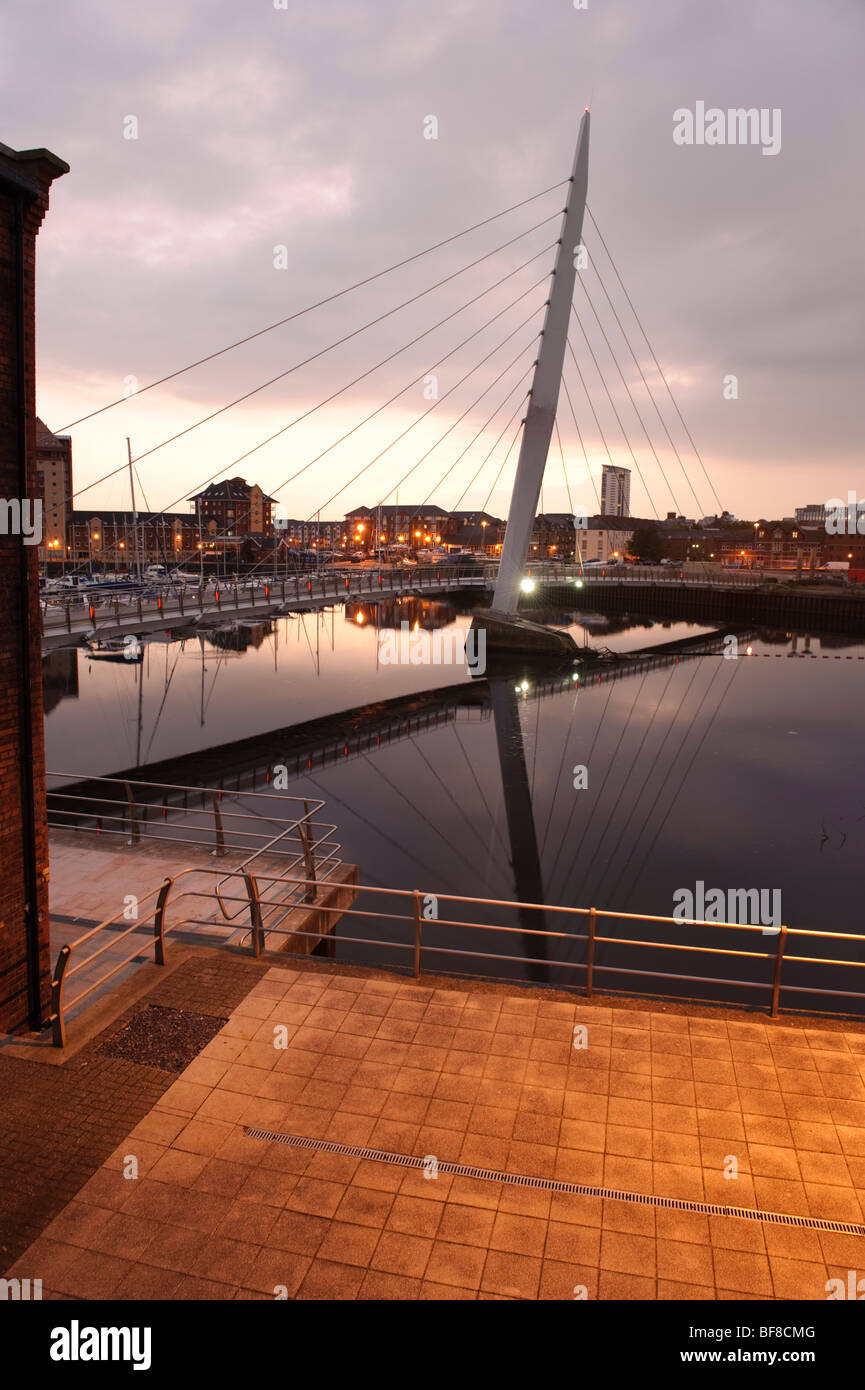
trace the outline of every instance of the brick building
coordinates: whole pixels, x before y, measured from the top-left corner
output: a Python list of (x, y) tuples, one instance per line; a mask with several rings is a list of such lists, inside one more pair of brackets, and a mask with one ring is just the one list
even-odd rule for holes
[(786, 519), (774, 521), (762, 519), (736, 533), (732, 532), (720, 543), (722, 562), (737, 564), (742, 568), (795, 571), (816, 569), (822, 562), (826, 537), (824, 529), (821, 525), (810, 525)]
[[(20, 535), (0, 533), (0, 865), (0, 1031), (39, 1027), (50, 1000), (50, 953), (48, 903), (48, 849), (46, 819), (40, 622), (37, 545), (24, 545)], [(48, 207), (50, 183), (69, 170), (64, 162), (43, 148), (18, 152), (0, 144), (0, 495), (4, 499), (33, 499), (39, 496), (35, 399), (35, 240)]]
[(250, 533), (268, 535), (273, 534), (272, 513), (275, 500), (264, 493), (258, 484), (250, 485), (241, 476), (213, 484), (191, 498), (196, 518), (200, 514), (202, 533), (222, 537), (239, 537)]
[(273, 522), (274, 534), (289, 547), (302, 548), (311, 547), (346, 548), (349, 538), (349, 528), (344, 520), (329, 521), (325, 520), (302, 520), (294, 518), (275, 518)]
[[(449, 514), (437, 505), (427, 503), (414, 506), (403, 504), (385, 504), (379, 507), (357, 507), (345, 514), (349, 548), (356, 546), (373, 549), (379, 544), (404, 544), (415, 548), (441, 544), (443, 529)], [(376, 532), (380, 522), (381, 532)]]
[(67, 435), (59, 436), (53, 434), (38, 417), (36, 423), (36, 461), (43, 504), (43, 535), (39, 550), (40, 561), (63, 560), (66, 532), (73, 494), (71, 437)]
[(77, 510), (68, 514), (66, 559), (96, 569), (133, 569), (137, 558), (142, 563), (159, 563), (169, 568), (197, 557), (199, 534), (196, 518), (187, 513), (135, 513), (123, 510), (96, 512)]

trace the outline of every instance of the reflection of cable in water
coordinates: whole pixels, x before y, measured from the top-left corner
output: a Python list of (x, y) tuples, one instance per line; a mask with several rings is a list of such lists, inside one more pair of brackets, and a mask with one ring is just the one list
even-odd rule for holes
[[(600, 900), (602, 884), (612, 866), (621, 841), (650, 775), (651, 767), (636, 798), (632, 802), (628, 817), (611, 852), (606, 856), (606, 862), (594, 891), (590, 892), (588, 879), (584, 884), (584, 892), (587, 900)], [(637, 764), (654, 725), (663, 700), (668, 690), (676, 670), (676, 666), (671, 666), (667, 679), (660, 692), (651, 716), (644, 729), (642, 737), (631, 762), (630, 773), (633, 778)], [(599, 850), (604, 843), (614, 815), (619, 806), (614, 804), (612, 808), (599, 840)], [(597, 859), (590, 866), (594, 869)]]
[(511, 867), (510, 851), (500, 831), (498, 822), (487, 801), (475, 772), (473, 763), (468, 756), (457, 729), (455, 720), (448, 725), (453, 731), (463, 755), (464, 761), (469, 770), (477, 788), (480, 798), (489, 819), (492, 832), (498, 839), (504, 853), (506, 863)]
[(455, 858), (461, 859), (468, 867), (472, 873), (476, 873), (476, 867), (460, 852), (440, 829), (431, 822), (403, 792), (370, 760), (368, 755), (364, 753), (360, 755), (368, 765), (406, 804), (448, 847)]
[[(579, 798), (575, 797), (563, 832), (549, 876), (550, 892), (560, 857), (577, 807), (580, 802)], [(586, 761), (586, 767), (590, 764), (598, 738), (606, 716), (615, 685), (615, 681), (609, 681), (607, 697), (600, 715)]]
[[(634, 858), (656, 810), (660, 811), (665, 792), (676, 770), (677, 765), (704, 706), (713, 688), (718, 672), (716, 668), (712, 674), (674, 754), (668, 763), (659, 791), (649, 806), (641, 828), (632, 846), (620, 876), (620, 882), (624, 881), (624, 873)], [(645, 865), (646, 859), (652, 850), (662, 827), (674, 805), (678, 793), (674, 792), (673, 797), (663, 814), (661, 823), (637, 872), (637, 876), (627, 890), (628, 894), (632, 893)], [(695, 748), (697, 753), (708, 732), (708, 726)], [(722, 693), (721, 699), (712, 717), (713, 721), (724, 698)]]
[[(472, 833), (477, 836), (481, 845), (482, 853), (487, 854), (487, 848), (478, 828), (465, 813), (440, 775), (423, 752), (416, 740), (410, 740), (411, 745), (433, 775), (455, 808), (460, 814)], [(486, 876), (488, 882), (488, 872)]]
[(571, 716), (567, 725), (561, 753), (559, 759), (559, 770), (545, 825), (541, 837), (541, 846), (545, 847), (562, 776), (566, 763), (567, 746), (573, 731), (573, 717), (577, 707), (580, 693), (580, 685), (576, 684), (573, 691), (573, 702), (571, 708)]
[[(310, 773), (306, 773), (299, 779), (310, 783), (326, 802), (335, 802), (346, 810), (353, 817), (383, 839), (399, 853), (412, 860), (430, 875), (430, 882), (436, 885), (440, 880), (440, 870), (432, 867), (390, 836), (378, 825), (368, 819), (336, 793), (322, 786)], [(364, 867), (364, 877), (368, 876)]]
[(587, 816), (583, 831), (575, 851), (571, 871), (567, 873), (561, 896), (569, 892), (569, 881), (572, 873), (580, 867), (580, 853), (587, 834), (598, 814), (600, 803), (609, 785), (613, 799), (613, 810), (615, 807), (617, 794), (612, 792), (612, 777), (614, 768), (622, 747), (623, 742), (635, 712), (649, 673), (648, 668), (643, 675), (636, 692), (626, 719), (623, 724), (614, 750), (607, 769), (596, 810), (595, 817)]
[[(715, 708), (698, 743), (654, 836), (637, 870), (628, 893), (632, 893), (638, 882), (648, 859), (653, 851), (658, 838), (665, 825), (671, 810), (676, 803), (696, 758), (703, 746), (718, 713), (725, 700), (727, 695), (741, 668), (742, 663), (737, 661), (734, 671)], [(717, 676), (717, 671), (702, 699), (695, 718), (695, 720)], [(630, 861), (630, 855), (625, 867)]]
[[(700, 705), (695, 712), (684, 731), (679, 742), (679, 748), (668, 763), (667, 770), (661, 785), (661, 790), (649, 810), (649, 817), (671, 775), (680, 753), (690, 734), (694, 721), (699, 713)], [(678, 727), (677, 723), (678, 717), (690, 692), (699, 671), (702, 667), (702, 663), (698, 663), (694, 669), (694, 674), (686, 689), (672, 718), (665, 737), (656, 755), (656, 761), (665, 746), (667, 738), (672, 731)], [(625, 866), (629, 863), (634, 851), (633, 845)], [(640, 835), (645, 828), (644, 822)]]
[[(636, 811), (646, 787), (659, 761), (670, 735), (677, 726), (677, 722), (682, 709), (690, 693), (700, 669), (700, 663), (694, 663), (691, 678), (684, 691), (677, 707), (671, 718), (665, 733), (650, 765), (643, 784), (638, 795), (634, 801), (623, 831), (623, 836)], [(675, 762), (678, 755), (678, 751), (673, 757), (671, 765)], [(683, 739), (687, 737), (687, 729)], [(640, 840), (638, 836), (634, 844)], [(683, 743), (680, 743), (680, 752)], [(645, 819), (642, 827), (645, 828)], [(600, 892), (600, 883), (597, 890)], [(656, 798), (654, 804), (658, 804)], [(662, 781), (662, 790), (664, 784)]]
[(530, 791), (532, 802), (534, 798), (535, 776), (538, 750), (539, 736), (539, 729), (540, 697), (536, 701), (536, 718), (532, 754), (532, 768), (530, 786)]

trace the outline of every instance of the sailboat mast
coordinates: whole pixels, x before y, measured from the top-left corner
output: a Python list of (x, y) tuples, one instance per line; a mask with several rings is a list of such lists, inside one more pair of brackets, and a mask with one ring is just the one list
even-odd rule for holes
[(127, 451), (133, 515), (133, 526), (135, 545), (136, 571), (136, 578), (140, 583), (141, 575), (141, 570), (139, 546), (138, 523), (133, 472), (133, 465), (131, 449), (131, 440), (127, 436)]

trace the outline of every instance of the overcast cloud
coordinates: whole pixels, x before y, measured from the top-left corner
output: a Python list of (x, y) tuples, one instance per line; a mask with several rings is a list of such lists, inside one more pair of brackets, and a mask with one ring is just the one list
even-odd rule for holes
[[(121, 394), (128, 375), (147, 383), (568, 177), (581, 110), (592, 107), (589, 200), (724, 505), (740, 516), (791, 514), (795, 506), (863, 489), (863, 6), (860, 0), (719, 0), (592, 0), (579, 12), (570, 0), (384, 0), (275, 4), (270, 0), (23, 0), (6, 6), (0, 65), (0, 140), (16, 148), (46, 146), (69, 162), (38, 240), (38, 410), (54, 430)], [(381, 498), (521, 349), (524, 357), (401, 488), (400, 499), (453, 505), (519, 399), (519, 392), (444, 483), (437, 481), (531, 363), (547, 282), (552, 250), (459, 318), (234, 469), (271, 490), (526, 289), (527, 297), (440, 369), (442, 394), (535, 309), (535, 317), (402, 443), (327, 506), (323, 516)], [(124, 461), (126, 434), (138, 454), (562, 208), (561, 190), (358, 292), (72, 430), (77, 488)], [(149, 505), (166, 506), (556, 239), (556, 218), (507, 251), (140, 464)], [(429, 404), (416, 385), (370, 426), (278, 494), (282, 514), (309, 516)], [(676, 146), (672, 112), (697, 103), (782, 110), (782, 145), (774, 158), (754, 146)], [(711, 491), (667, 413), (697, 497), (652, 429), (681, 511), (715, 510)], [(675, 505), (621, 391), (615, 398), (658, 512)], [(594, 502), (567, 408), (559, 412), (574, 502)], [(572, 394), (595, 474), (607, 455), (572, 371)], [(603, 393), (592, 392), (615, 461), (631, 461)], [(83, 495), (80, 506), (128, 506), (123, 476)], [(568, 504), (555, 443), (544, 489), (548, 509)], [(462, 504), (483, 504), (503, 454), (502, 449)], [(489, 504), (505, 510), (514, 455)], [(594, 344), (611, 385), (616, 371), (596, 333)], [(633, 511), (653, 510), (635, 475)], [(723, 399), (726, 375), (738, 377), (738, 400)], [(286, 246), (288, 269), (274, 269), (274, 246)], [(139, 122), (139, 139), (123, 139), (124, 118)], [(590, 270), (585, 282), (600, 310), (604, 299)], [(438, 140), (423, 138), (428, 115), (438, 119)], [(574, 339), (589, 384), (595, 369)]]

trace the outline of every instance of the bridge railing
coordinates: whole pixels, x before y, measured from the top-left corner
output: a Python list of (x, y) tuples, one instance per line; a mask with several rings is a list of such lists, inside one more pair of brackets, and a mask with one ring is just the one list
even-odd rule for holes
[(761, 588), (767, 581), (761, 572), (726, 570), (722, 573), (702, 570), (698, 567), (668, 566), (642, 566), (590, 565), (581, 567), (577, 564), (541, 562), (529, 564), (526, 575), (543, 581), (556, 582), (604, 583), (608, 585), (646, 583), (677, 587), (686, 586)]
[[(339, 939), (349, 954), (368, 947), (378, 953), (356, 962), (394, 968), (386, 957), (392, 952), (403, 953), (406, 964), (395, 968), (418, 979), (423, 971), (496, 980), (494, 967), (515, 966), (522, 970), (571, 973), (571, 981), (547, 978), (546, 983), (590, 997), (599, 990), (631, 997), (665, 996), (664, 985), (677, 987), (677, 999), (738, 1005), (739, 1000), (718, 1000), (717, 990), (754, 990), (772, 1019), (785, 1012), (849, 1014), (848, 1002), (865, 1000), (865, 990), (852, 990), (846, 971), (865, 969), (865, 935), (808, 929), (620, 912), (606, 909), (561, 906), (351, 884), (352, 904), (323, 902), (318, 891), (338, 883), (338, 861), (331, 857), (309, 877), (254, 868), (249, 860), (232, 874), (242, 879), (242, 890), (226, 894), (224, 869), (193, 865), (137, 900), (150, 905), (132, 926), (70, 968), (71, 953), (120, 920), (122, 910), (62, 949), (53, 977), (51, 1023), (55, 1046), (65, 1046), (67, 1011), (146, 950), (140, 941), (134, 951), (95, 979), (70, 1002), (63, 998), (68, 980), (115, 944), (153, 922), (154, 963), (165, 965), (168, 934), (182, 927), (213, 927), (212, 919), (195, 911), (168, 925), (165, 910), (176, 883), (188, 875), (217, 878), (220, 903), (238, 904), (231, 921), (245, 908), (250, 925), (240, 944), (254, 955), (283, 948), (287, 939), (310, 941), (310, 951), (329, 936), (328, 913), (344, 922), (356, 918), (370, 934), (343, 931)], [(731, 961), (747, 962), (756, 979), (613, 963), (603, 957), (607, 947), (682, 954), (685, 961), (696, 956), (717, 959), (726, 969)], [(311, 929), (283, 925), (293, 909), (315, 901)], [(171, 898), (173, 905), (214, 897), (211, 889), (191, 886)], [(710, 928), (708, 939), (689, 943), (668, 938), (685, 928)], [(557, 919), (558, 928), (525, 925), (527, 912)], [(486, 950), (472, 935), (496, 932), (503, 948)], [(843, 955), (811, 954), (810, 943), (838, 943)], [(371, 910), (353, 905), (363, 893), (387, 901), (384, 909), (375, 901)], [(613, 934), (605, 924), (635, 923), (639, 934)], [(814, 983), (823, 970), (845, 973), (842, 981)], [(521, 919), (519, 925), (482, 919), (491, 914)], [(741, 933), (741, 946), (730, 945), (724, 933)], [(516, 954), (507, 945), (516, 936), (525, 948)], [(440, 915), (443, 904), (454, 904), (454, 916)], [(554, 943), (568, 954), (553, 958), (549, 951)], [(693, 985), (707, 986), (716, 993), (697, 995)], [(824, 1009), (810, 1007), (802, 999), (816, 999)], [(805, 943), (794, 952), (790, 948), (795, 940)], [(582, 959), (572, 958), (577, 947)]]
[[(266, 868), (270, 897), (251, 919), (260, 926), (272, 909), (280, 908), (276, 926), (298, 905), (314, 901), (318, 887), (328, 883), (341, 866), (335, 825), (316, 819), (326, 802), (286, 796), (271, 792), (225, 792), (220, 789), (107, 778), (77, 779), (69, 774), (49, 773), (50, 778), (76, 783), (67, 790), (54, 788), (48, 792), (48, 827), (102, 837), (121, 837), (134, 849), (143, 841), (178, 847), (186, 857), (190, 845), (220, 859), (241, 853), (239, 861), (218, 866), (196, 861), (152, 891), (126, 898), (116, 912), (61, 948), (52, 974), (52, 1002), (48, 1020), (56, 1045), (64, 1046), (68, 1013), (150, 949), (146, 933), (151, 926), (155, 962), (165, 964), (166, 906), (175, 881), (188, 875), (203, 876), (205, 891), (188, 890), (188, 896), (205, 899), (230, 923), (259, 897), (253, 873)], [(72, 978), (83, 975), (84, 987), (70, 1000), (65, 993)], [(132, 952), (118, 959), (118, 947), (131, 936), (137, 937)], [(81, 950), (98, 938), (100, 942), (85, 956)], [(241, 903), (231, 912), (227, 904)]]
[[(450, 973), (437, 964), (440, 958), (453, 962), (453, 974), (491, 978), (490, 971), (469, 965), (470, 961), (569, 971), (579, 977), (571, 984), (554, 983), (557, 988), (576, 988), (590, 998), (602, 977), (609, 992), (652, 997), (646, 982), (753, 990), (764, 997), (766, 1010), (773, 1019), (783, 1012), (816, 1012), (800, 1002), (796, 1006), (782, 1003), (782, 995), (814, 997), (827, 1004), (829, 1012), (842, 1013), (845, 1001), (865, 1001), (865, 989), (855, 990), (840, 984), (813, 984), (816, 969), (841, 971), (865, 969), (865, 935), (784, 926), (771, 926), (623, 912), (593, 907), (567, 907), (410, 890), (389, 889), (357, 884), (356, 893), (386, 898), (395, 908), (406, 904), (408, 912), (321, 907), (320, 912), (337, 912), (343, 922), (361, 918), (378, 929), (373, 937), (344, 932), (340, 938), (346, 947), (364, 946), (406, 953), (410, 959), (408, 970), (418, 979), (426, 959), (429, 972)], [(724, 974), (694, 974), (609, 963), (598, 950), (607, 947), (678, 953), (686, 960), (695, 955), (748, 962), (760, 978), (729, 978)], [(690, 943), (666, 939), (658, 931), (651, 937), (610, 934), (604, 927), (615, 922), (667, 927), (666, 937), (685, 928), (709, 928), (708, 940)], [(550, 958), (549, 954), (508, 953), (507, 942), (515, 936), (534, 940), (544, 949), (551, 943), (584, 947), (583, 959)], [(557, 930), (481, 920), (490, 910), (515, 916), (533, 912), (558, 918), (562, 926)], [(470, 942), (452, 943), (476, 931), (498, 933), (505, 943), (504, 950), (485, 950)], [(860, 958), (803, 953), (811, 941), (842, 943)], [(643, 982), (643, 988), (614, 989), (624, 976)], [(741, 947), (719, 942), (723, 933), (741, 933)], [(458, 916), (439, 915), (442, 904), (459, 905)], [(807, 967), (807, 975), (790, 978), (796, 967)], [(386, 923), (397, 924), (386, 938), (380, 929)], [(799, 938), (806, 944), (794, 953), (789, 946)], [(676, 997), (703, 998), (692, 993)]]
[(124, 625), (133, 631), (135, 622), (185, 622), (225, 615), (228, 620), (240, 611), (249, 613), (258, 609), (269, 611), (302, 606), (310, 602), (339, 603), (351, 598), (407, 594), (415, 590), (430, 592), (485, 585), (484, 566), (450, 564), (444, 561), (438, 565), (359, 570), (354, 572), (323, 570), (287, 577), (266, 577), (243, 581), (211, 581), (202, 586), (189, 586), (175, 592), (166, 587), (165, 591), (146, 596), (139, 592), (113, 593), (98, 587), (73, 596), (44, 597), (42, 601), (43, 630), (47, 636), (62, 632), (92, 635)]

